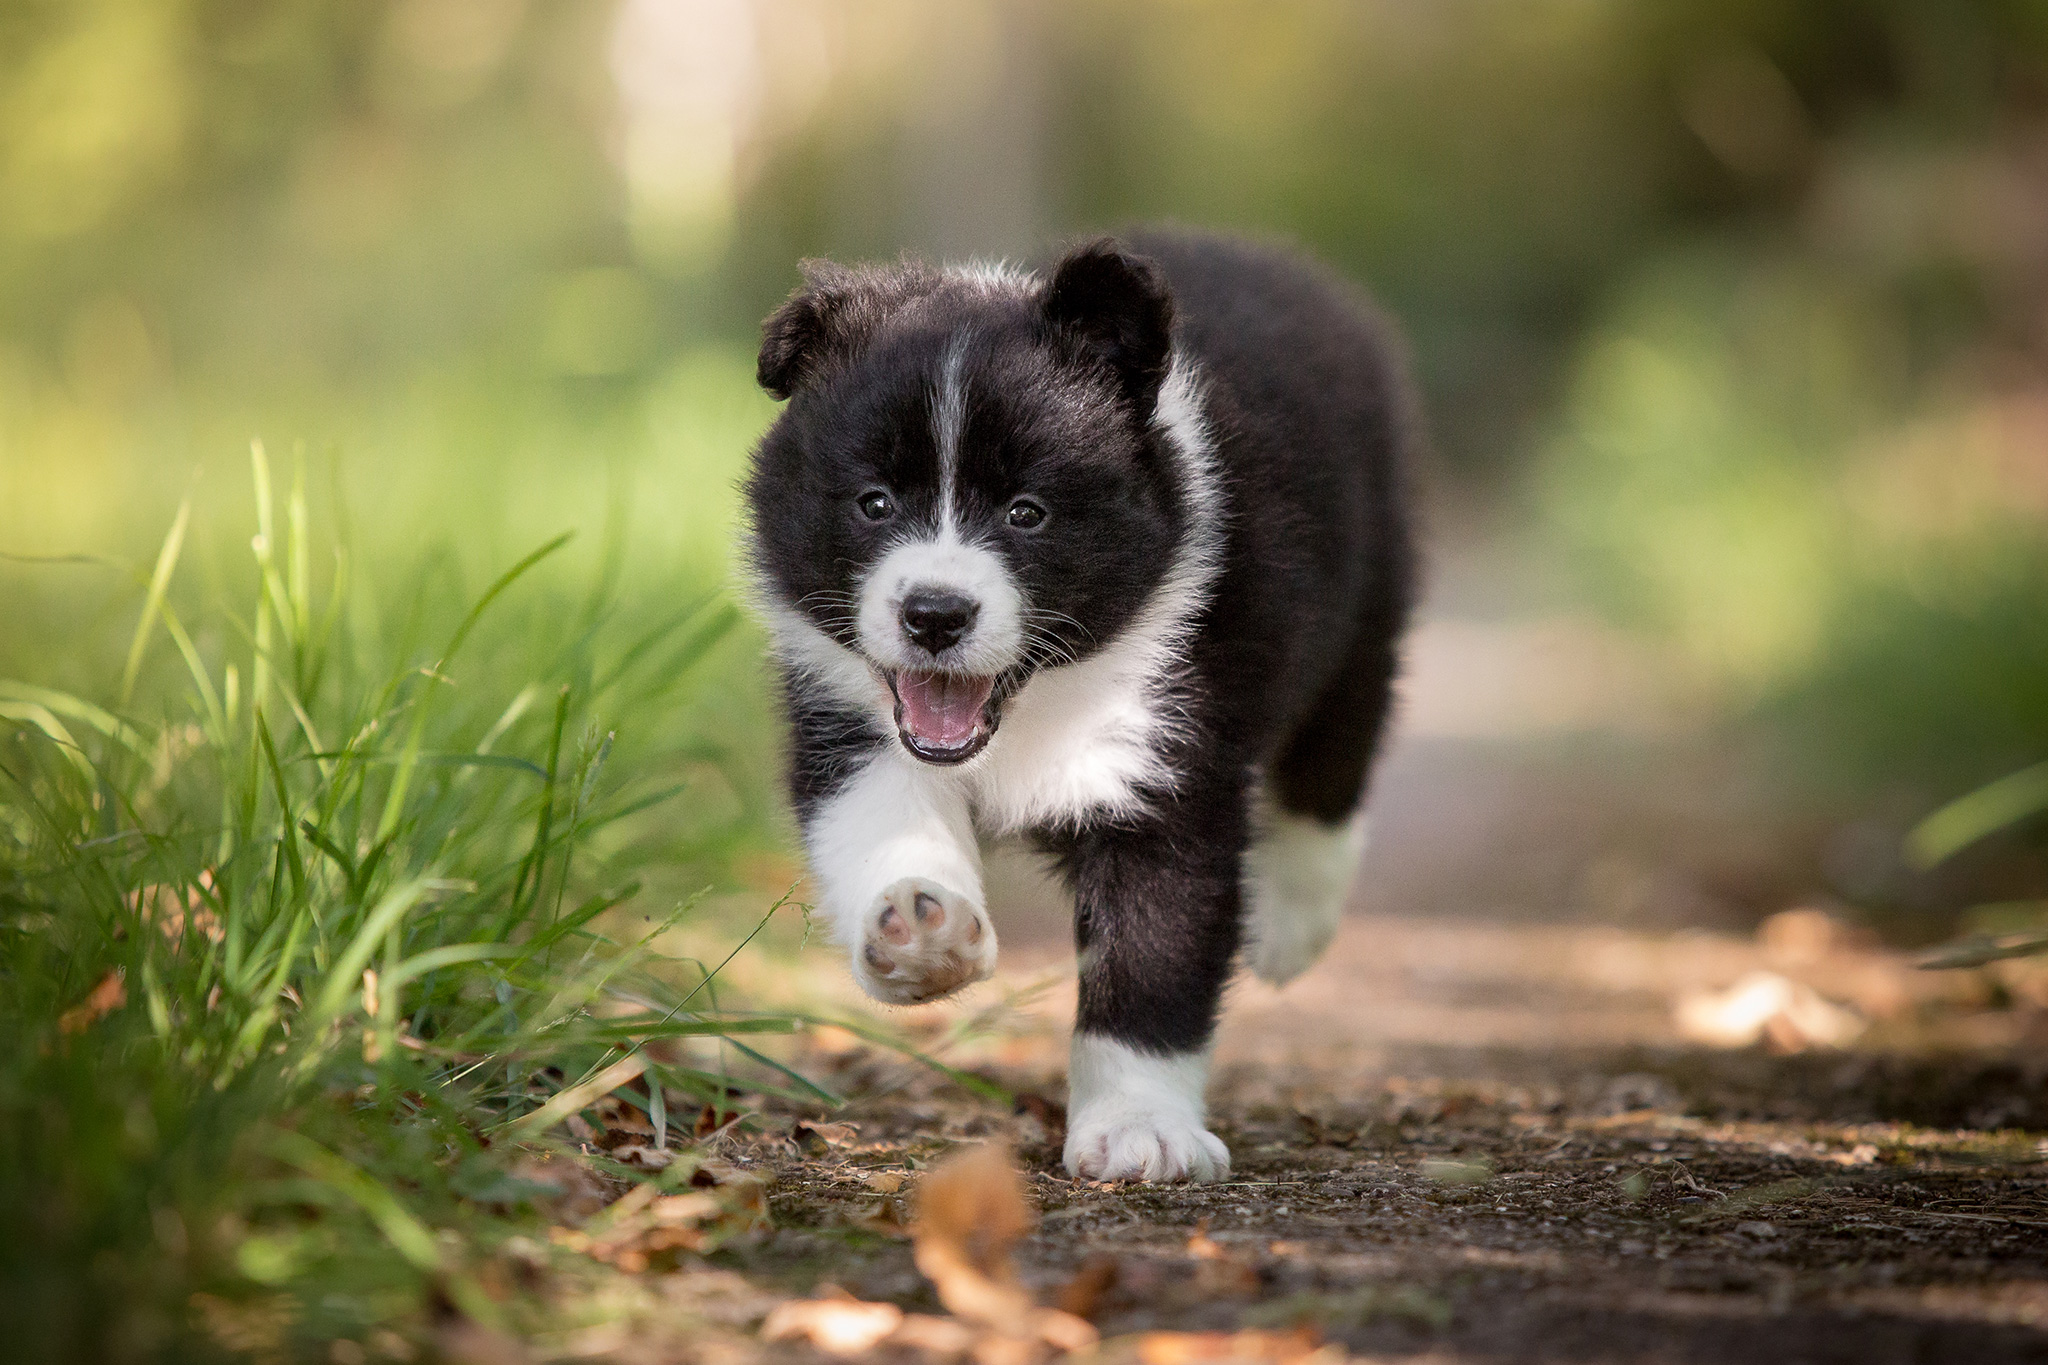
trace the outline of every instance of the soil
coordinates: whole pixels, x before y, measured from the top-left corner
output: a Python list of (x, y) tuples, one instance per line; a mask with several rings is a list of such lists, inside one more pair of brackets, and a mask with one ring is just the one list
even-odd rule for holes
[[(1359, 902), (1323, 963), (1284, 990), (1238, 987), (1218, 1040), (1211, 1122), (1234, 1154), (1230, 1179), (1207, 1186), (1107, 1186), (1071, 1181), (1060, 1168), (1063, 1038), (1073, 989), (1065, 923), (1045, 908), (999, 908), (1004, 974), (960, 1004), (895, 1013), (895, 1021), (1014, 1098), (1002, 1104), (833, 1029), (811, 1035), (797, 1061), (854, 1102), (842, 1112), (772, 1112), (759, 1135), (728, 1138), (723, 1155), (772, 1178), (772, 1229), (686, 1264), (653, 1289), (669, 1328), (611, 1343), (623, 1358), (809, 1358), (810, 1347), (761, 1345), (752, 1326), (777, 1298), (837, 1289), (923, 1313), (941, 1312), (902, 1235), (920, 1168), (959, 1141), (1002, 1136), (1016, 1145), (1041, 1222), (1017, 1252), (1024, 1280), (1047, 1303), (1067, 1295), (1110, 1339), (1153, 1330), (1309, 1326), (1356, 1358), (1421, 1362), (1972, 1362), (2048, 1360), (2048, 1018), (2036, 977), (1920, 972), (1830, 904), (1790, 922), (1765, 916), (1810, 901), (1832, 835), (1755, 804), (1750, 770), (1709, 742), (1651, 728), (1618, 735), (1504, 721), (1497, 703), (1478, 727), (1423, 716), (1389, 757), (1376, 795), (1379, 823)], [(1772, 970), (1870, 1021), (1862, 1035), (1824, 1047), (1794, 1035), (1732, 1048), (1691, 1041), (1673, 1022), (1676, 1001)]]

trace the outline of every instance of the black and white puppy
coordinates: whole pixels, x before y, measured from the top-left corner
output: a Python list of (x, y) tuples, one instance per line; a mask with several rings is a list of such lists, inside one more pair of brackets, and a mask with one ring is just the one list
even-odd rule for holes
[(1211, 1180), (1228, 1172), (1228, 1151), (1204, 1124), (1208, 1050), (1220, 998), (1242, 943), (1257, 974), (1279, 983), (1306, 969), (1332, 938), (1362, 849), (1366, 774), (1385, 721), (1415, 578), (1403, 472), (1416, 435), (1407, 385), (1384, 328), (1355, 292), (1299, 256), (1216, 236), (1151, 233), (1081, 246), (1047, 269), (805, 266), (806, 285), (765, 322), (758, 380), (787, 405), (758, 446), (746, 490), (752, 520), (747, 553), (784, 676), (793, 735), (789, 781), (823, 908), (867, 993), (894, 1004), (933, 1001), (993, 972), (998, 937), (986, 914), (980, 841), (1021, 833), (1048, 855), (1073, 894), (1080, 972), (1065, 1163), (1077, 1177)]

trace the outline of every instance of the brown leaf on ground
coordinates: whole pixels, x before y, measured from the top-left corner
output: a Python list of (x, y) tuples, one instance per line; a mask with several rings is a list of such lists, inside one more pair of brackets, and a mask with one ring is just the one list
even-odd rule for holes
[(799, 1120), (792, 1128), (791, 1140), (800, 1154), (814, 1158), (826, 1156), (833, 1148), (848, 1147), (858, 1141), (858, 1126), (845, 1122), (807, 1122)]
[(741, 1118), (740, 1112), (733, 1110), (721, 1110), (715, 1105), (706, 1103), (693, 1123), (692, 1132), (693, 1136), (700, 1139), (708, 1137)]
[(1286, 1331), (1246, 1330), (1235, 1332), (1188, 1332), (1154, 1331), (1139, 1336), (1133, 1344), (1140, 1365), (1209, 1365), (1213, 1362), (1246, 1362), (1250, 1365), (1291, 1365), (1316, 1355), (1321, 1348), (1320, 1336), (1312, 1329), (1305, 1327)]
[(1881, 941), (1869, 929), (1856, 925), (1825, 909), (1811, 906), (1799, 906), (1770, 915), (1758, 925), (1756, 937), (1766, 956), (1775, 963), (1791, 966), (1809, 966), (1840, 954), (1873, 951), (1881, 948)]
[(596, 1145), (608, 1149), (637, 1137), (648, 1138), (654, 1135), (654, 1127), (639, 1107), (630, 1104), (614, 1093), (602, 1096), (588, 1108), (595, 1114), (603, 1130), (596, 1138)]
[[(914, 1257), (919, 1270), (932, 1282), (942, 1303), (957, 1316), (992, 1329), (998, 1337), (1070, 1351), (1093, 1345), (1098, 1336), (1087, 1322), (1062, 1310), (1039, 1308), (1017, 1279), (1010, 1257), (1011, 1248), (1036, 1225), (1036, 1215), (1026, 1197), (1023, 1177), (1005, 1144), (989, 1143), (961, 1149), (936, 1165), (920, 1181)], [(1008, 1349), (994, 1340), (982, 1344), (1000, 1356)]]
[(625, 1142), (609, 1149), (608, 1155), (621, 1163), (652, 1171), (664, 1170), (673, 1163), (675, 1153), (664, 1148), (656, 1148), (647, 1142)]
[(864, 1353), (892, 1335), (904, 1322), (904, 1313), (893, 1304), (838, 1298), (786, 1301), (771, 1311), (761, 1327), (761, 1335), (766, 1341), (805, 1341), (830, 1355), (853, 1356)]
[(912, 1235), (911, 1226), (904, 1219), (901, 1201), (893, 1198), (884, 1198), (853, 1213), (847, 1219), (848, 1225), (895, 1239), (908, 1240)]
[(901, 1324), (888, 1339), (889, 1345), (909, 1347), (935, 1357), (956, 1358), (966, 1355), (976, 1344), (977, 1334), (973, 1328), (957, 1319), (923, 1314), (906, 1314)]
[(734, 1182), (712, 1189), (663, 1196), (653, 1182), (638, 1185), (594, 1217), (581, 1229), (553, 1228), (549, 1236), (556, 1244), (631, 1273), (674, 1266), (680, 1254), (708, 1251), (732, 1237), (761, 1226), (765, 1213), (759, 1182)]
[(1067, 1121), (1067, 1112), (1064, 1107), (1036, 1093), (1025, 1092), (1017, 1094), (1012, 1111), (1018, 1116), (1033, 1119), (1043, 1128), (1047, 1141), (1063, 1140)]
[(1723, 991), (1699, 991), (1680, 998), (1674, 1018), (1680, 1034), (1690, 1041), (1721, 1048), (1741, 1048), (1763, 1039), (1775, 1050), (1784, 1053), (1843, 1046), (1855, 1039), (1866, 1027), (1860, 1016), (1826, 1000), (1813, 989), (1774, 972), (1754, 970)]
[(962, 1148), (931, 1168), (919, 1188), (915, 1259), (919, 1270), (932, 1282), (942, 1303), (955, 1314), (1012, 1332), (1020, 1332), (1033, 1306), (1029, 1293), (1017, 1282), (1009, 1249), (1035, 1226), (1036, 1216), (1026, 1199), (1023, 1181), (1005, 1145), (989, 1143)]
[(126, 999), (124, 970), (118, 967), (109, 970), (81, 1003), (62, 1013), (58, 1021), (60, 1032), (66, 1035), (79, 1033), (109, 1013), (124, 1006)]

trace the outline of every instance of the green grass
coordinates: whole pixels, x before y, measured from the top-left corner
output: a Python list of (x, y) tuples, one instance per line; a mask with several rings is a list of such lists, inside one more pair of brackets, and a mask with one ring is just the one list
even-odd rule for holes
[(828, 1099), (750, 1048), (750, 1035), (797, 1028), (794, 1017), (720, 1009), (715, 967), (661, 955), (653, 945), (734, 856), (774, 839), (757, 806), (693, 817), (707, 787), (746, 791), (759, 727), (731, 722), (726, 701), (751, 652), (733, 641), (739, 613), (715, 584), (621, 599), (622, 546), (609, 537), (580, 583), (558, 570), (567, 536), (545, 540), (465, 591), (454, 545), (431, 535), (382, 577), (308, 495), (304, 461), (275, 472), (259, 446), (252, 463), (257, 515), (244, 564), (189, 584), (191, 518), (181, 508), (157, 556), (122, 596), (134, 628), (119, 655), (51, 640), (51, 673), (98, 658), (102, 686), (59, 691), (37, 677), (0, 681), (0, 1285), (15, 1359), (207, 1358), (224, 1335), (194, 1330), (209, 1313), (269, 1324), (257, 1334), (288, 1354), (381, 1328), (418, 1333), (437, 1311), (517, 1328), (518, 1298), (486, 1293), (475, 1269), (531, 1219), (510, 1162), (558, 1120), (644, 1067), (638, 1101), (663, 1125), (668, 1099), (722, 1096), (728, 1077), (649, 1057), (648, 1037), (714, 1038), (752, 1070), (746, 1086)]

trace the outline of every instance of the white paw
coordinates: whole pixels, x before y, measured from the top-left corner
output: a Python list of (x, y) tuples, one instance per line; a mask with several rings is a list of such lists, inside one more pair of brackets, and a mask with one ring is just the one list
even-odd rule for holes
[(1231, 1169), (1228, 1148), (1196, 1118), (1178, 1112), (1151, 1110), (1137, 1104), (1107, 1100), (1071, 1116), (1063, 1159), (1068, 1172), (1077, 1178), (1108, 1181), (1213, 1181), (1226, 1177)]
[(1303, 973), (1321, 957), (1339, 930), (1366, 841), (1366, 822), (1362, 809), (1343, 824), (1333, 825), (1271, 808), (1268, 802), (1261, 836), (1248, 853), (1247, 963), (1258, 977), (1278, 986)]
[[(1339, 927), (1339, 915), (1325, 910), (1322, 906), (1305, 907), (1259, 902), (1249, 931), (1248, 960), (1254, 975), (1275, 986), (1284, 985), (1313, 966), (1325, 952)], [(1334, 902), (1334, 909), (1341, 910), (1341, 902)]]
[(997, 952), (996, 934), (985, 913), (963, 897), (928, 879), (910, 876), (888, 887), (864, 917), (853, 953), (853, 971), (863, 987), (873, 997), (893, 1004), (917, 1004), (936, 1000), (993, 973)]

